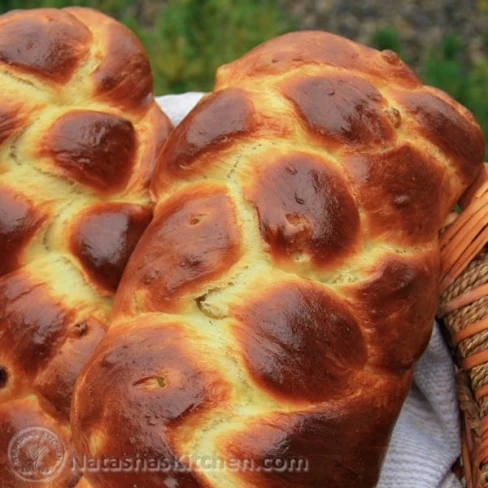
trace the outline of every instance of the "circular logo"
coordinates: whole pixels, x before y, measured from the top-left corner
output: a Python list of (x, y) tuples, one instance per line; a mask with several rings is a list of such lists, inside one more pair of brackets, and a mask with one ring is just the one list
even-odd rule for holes
[(65, 452), (63, 442), (56, 433), (49, 429), (42, 427), (27, 427), (17, 432), (10, 441), (8, 448), (8, 455), (10, 467), (17, 476), (26, 481), (36, 482), (45, 481), (53, 477), (61, 468), (63, 464), (65, 456)]

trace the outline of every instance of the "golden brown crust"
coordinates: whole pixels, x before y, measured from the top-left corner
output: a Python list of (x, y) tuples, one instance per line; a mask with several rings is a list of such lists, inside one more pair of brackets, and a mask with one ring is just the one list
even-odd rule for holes
[(326, 288), (306, 282), (283, 282), (257, 296), (253, 294), (241, 306), (237, 305), (233, 311), (236, 322), (233, 331), (248, 371), (255, 382), (270, 393), (285, 401), (314, 403), (328, 400), (343, 395), (350, 382), (354, 382), (354, 370), (362, 369), (367, 359), (365, 342), (358, 324), (347, 303)]
[(99, 39), (101, 51), (104, 55), (99, 57), (99, 63), (91, 75), (95, 86), (95, 95), (107, 102), (122, 109), (138, 111), (145, 110), (153, 103), (152, 93), (153, 89), (153, 79), (149, 59), (141, 42), (128, 28), (99, 12), (88, 8), (70, 7), (63, 10), (90, 26)]
[(458, 108), (453, 100), (444, 100), (431, 91), (419, 91), (411, 93), (400, 92), (395, 95), (399, 103), (404, 107), (407, 114), (415, 121), (416, 127), (420, 134), (439, 148), (464, 177), (464, 181), (472, 182), (479, 170), (477, 166), (473, 165), (473, 161), (478, 161), (484, 157), (484, 142), (483, 133), (478, 130), (473, 130), (474, 121), (469, 118)]
[(331, 164), (327, 165), (323, 159), (305, 153), (290, 152), (273, 161), (272, 153), (266, 166), (256, 168), (253, 175), (249, 178), (249, 185), (244, 190), (245, 198), (255, 206), (258, 218), (261, 235), (269, 246), (275, 260), (279, 262), (292, 261), (295, 253), (307, 254), (314, 266), (322, 268), (346, 259), (358, 250), (360, 242), (360, 218), (354, 199), (342, 174)]
[(89, 28), (77, 19), (63, 10), (48, 9), (21, 12), (12, 12), (5, 15), (0, 19), (0, 61), (6, 65), (21, 71), (62, 84), (68, 82), (79, 65), (86, 60), (89, 54), (92, 37)]
[(78, 220), (71, 236), (71, 251), (81, 262), (84, 269), (97, 284), (114, 294), (130, 256), (144, 230), (150, 223), (152, 216), (151, 210), (144, 206), (135, 204), (113, 203), (104, 203), (92, 207), (82, 214), (78, 215)]
[[(217, 154), (240, 138), (247, 137), (254, 128), (253, 114), (254, 110), (251, 102), (244, 92), (237, 89), (231, 88), (206, 96), (194, 111), (191, 119), (183, 120), (174, 131), (173, 136), (168, 141), (161, 156), (159, 168), (155, 174), (152, 184), (154, 189), (160, 191), (172, 180), (205, 171), (205, 163), (211, 163)], [(212, 154), (212, 158), (204, 157)]]
[(344, 157), (343, 162), (348, 172), (354, 193), (364, 213), (365, 232), (370, 239), (387, 236), (392, 243), (405, 246), (413, 246), (434, 239), (444, 217), (442, 210), (451, 198), (449, 178), (441, 163), (410, 143), (404, 143), (392, 149), (371, 153), (353, 153)]
[[(300, 117), (312, 134), (316, 134), (320, 136), (327, 147), (333, 149), (343, 146), (349, 147), (353, 150), (361, 147), (365, 149), (372, 147), (384, 146), (395, 141), (394, 127), (386, 110), (387, 106), (386, 101), (377, 89), (369, 82), (352, 74), (329, 74), (315, 77), (296, 77), (283, 84), (282, 91), (286, 98), (292, 101)], [(319, 99), (323, 103), (316, 103)]]
[[(437, 301), (439, 261), (437, 234), (452, 206), (482, 167), (483, 135), (470, 113), (446, 95), (424, 86), (393, 52), (379, 52), (326, 33), (304, 31), (272, 40), (218, 71), (216, 91), (205, 98), (176, 130), (162, 153), (151, 189), (157, 200), (156, 216), (139, 242), (121, 282), (109, 332), (80, 375), (74, 395), (71, 416), (79, 456), (133, 456), (142, 451), (170, 462), (184, 455), (184, 472), (147, 473), (122, 478), (116, 473), (85, 473), (82, 488), (98, 488), (165, 485), (212, 488), (290, 488), (294, 487), (369, 488), (375, 486), (391, 432), (409, 388), (415, 363), (429, 341)], [(121, 431), (135, 442), (131, 445), (108, 434)], [(108, 402), (93, 397), (103, 389)]]
[(12, 137), (21, 130), (27, 119), (27, 115), (23, 113), (22, 107), (21, 103), (10, 100), (4, 100), (0, 109), (0, 144), (2, 144), (8, 139)]
[[(224, 405), (229, 401), (231, 387), (213, 366), (208, 365), (202, 347), (202, 340), (197, 331), (192, 331), (188, 324), (176, 321), (165, 324), (164, 328), (153, 320), (139, 321), (131, 336), (131, 342), (127, 343), (127, 331), (110, 330), (110, 339), (99, 348), (96, 361), (86, 372), (92, 394), (84, 398), (81, 405), (83, 430), (74, 429), (74, 438), (78, 452), (90, 452), (97, 457), (107, 455), (121, 459), (135, 450), (148, 459), (166, 459), (170, 464), (179, 461), (181, 457), (169, 426), (175, 428), (197, 416), (211, 412), (219, 405)], [(183, 470), (179, 474), (174, 471), (146, 473), (142, 481), (139, 473), (95, 473), (89, 477), (94, 486), (103, 485), (109, 480), (113, 486), (131, 486), (142, 483), (146, 487), (158, 487), (177, 479), (177, 486), (198, 487), (194, 475)], [(122, 398), (133, 407), (129, 410), (117, 408)], [(89, 444), (95, 433), (97, 437), (96, 446)], [(107, 388), (107, 378), (114, 387)], [(103, 390), (107, 392), (103, 395), (97, 394)]]
[(66, 339), (62, 345), (43, 370), (36, 377), (34, 384), (35, 391), (46, 412), (54, 417), (58, 417), (64, 422), (69, 421), (69, 414), (74, 386), (81, 369), (105, 333), (106, 325), (91, 317), (81, 321), (73, 321), (68, 325)]
[[(61, 303), (50, 296), (47, 284), (43, 281), (31, 276), (22, 270), (18, 270), (3, 277), (0, 283), (0, 294), (2, 326), (1, 332), (2, 356), (2, 364), (9, 363), (8, 372), (15, 385), (15, 376), (19, 375), (19, 381), (26, 381), (25, 376), (36, 374), (49, 360), (57, 348), (57, 343), (62, 340), (68, 325), (72, 319), (72, 313), (63, 307)], [(8, 383), (4, 388), (10, 388)]]
[[(295, 487), (314, 487), (325, 486), (332, 488), (375, 486), (384, 453), (384, 447), (388, 442), (391, 434), (390, 427), (395, 420), (407, 392), (408, 376), (388, 391), (389, 401), (385, 406), (381, 389), (374, 388), (369, 391), (369, 402), (347, 396), (333, 403), (318, 403), (315, 408), (308, 410), (298, 410), (288, 413), (275, 413), (247, 418), (240, 427), (215, 440), (218, 451), (222, 455), (248, 460), (248, 465), (265, 467), (260, 470), (237, 471), (236, 486), (256, 486), (268, 488)], [(277, 459), (274, 471), (267, 461)]]
[(421, 87), (421, 82), (415, 75), (400, 59), (397, 54), (391, 51), (378, 52), (374, 49), (354, 42), (330, 33), (318, 31), (308, 31), (290, 33), (260, 45), (236, 61), (219, 69), (217, 81), (217, 88), (221, 88), (229, 82), (236, 84), (249, 78), (258, 78), (264, 75), (280, 75), (296, 68), (300, 68), (305, 65), (312, 65), (336, 67), (341, 69), (362, 72), (377, 79), (377, 81), (397, 84), (410, 88)]
[(0, 113), (0, 486), (33, 486), (18, 477), (8, 459), (8, 443), (20, 429), (34, 425), (49, 428), (61, 439), (67, 452), (67, 467), (54, 479), (36, 484), (41, 487), (73, 488), (81, 474), (71, 471), (72, 451), (69, 418), (72, 393), (79, 372), (105, 333), (114, 294), (129, 256), (152, 216), (152, 206), (148, 189), (150, 177), (171, 127), (169, 120), (158, 108), (152, 96), (152, 77), (147, 57), (140, 43), (130, 31), (112, 19), (88, 8), (17, 10), (0, 17), (0, 84), (2, 88), (2, 106)]
[[(73, 449), (70, 445), (70, 434), (65, 430), (59, 428), (60, 424), (45, 412), (34, 395), (26, 398), (19, 398), (7, 403), (0, 403), (0, 451), (2, 455), (0, 459), (0, 481), (2, 487), (29, 488), (33, 486), (45, 486), (50, 488), (65, 487), (74, 488), (80, 475), (73, 472), (69, 463), (65, 463), (57, 473), (55, 479), (47, 483), (42, 482), (42, 472), (35, 482), (21, 480), (12, 470), (7, 455), (9, 443), (13, 436), (27, 426), (33, 426), (37, 428), (46, 429), (56, 433), (57, 439), (65, 448), (64, 452), (67, 458), (72, 458), (74, 454)], [(43, 454), (42, 460), (47, 468), (57, 464), (56, 453), (51, 450), (46, 453), (31, 443), (27, 442), (20, 455), (20, 461), (32, 459), (32, 455), (28, 448), (36, 447), (41, 451), (35, 454)]]
[(0, 214), (0, 276), (16, 269), (20, 266), (21, 256), (22, 252), (45, 219), (43, 213), (35, 208), (35, 204), (25, 199), (19, 194), (8, 187), (0, 186), (0, 209), (2, 210)]
[(352, 305), (366, 335), (372, 339), (369, 351), (369, 360), (370, 364), (388, 369), (410, 369), (426, 345), (431, 333), (432, 323), (438, 301), (437, 288), (439, 273), (439, 259), (437, 246), (433, 246), (430, 250), (401, 255), (385, 250), (377, 261), (365, 271), (367, 278), (356, 283), (342, 284), (339, 290)]
[(82, 185), (88, 186), (100, 191), (118, 191), (126, 185), (134, 165), (133, 161), (136, 150), (136, 140), (135, 129), (130, 121), (113, 115), (92, 111), (80, 111), (72, 110), (65, 115), (57, 119), (46, 135), (39, 152), (39, 157), (51, 157), (57, 170)]
[(141, 310), (162, 311), (178, 311), (181, 298), (216, 277), (238, 260), (240, 253), (238, 225), (233, 204), (222, 185), (215, 184), (206, 186), (201, 185), (193, 191), (177, 193), (165, 202), (157, 206), (154, 218), (151, 224), (150, 241), (145, 241), (133, 251), (140, 256), (133, 262), (137, 265), (127, 267), (125, 286), (116, 297), (114, 314), (137, 315)]

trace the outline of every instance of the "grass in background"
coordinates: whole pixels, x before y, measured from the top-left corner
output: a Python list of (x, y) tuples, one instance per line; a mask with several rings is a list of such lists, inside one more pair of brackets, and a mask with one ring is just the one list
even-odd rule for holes
[(277, 0), (170, 0), (162, 8), (154, 26), (150, 29), (142, 28), (130, 19), (125, 19), (127, 24), (140, 36), (147, 48), (152, 61), (155, 75), (155, 88), (157, 93), (180, 92), (192, 90), (211, 90), (214, 82), (215, 71), (220, 65), (235, 59), (253, 47), (270, 38), (297, 28), (297, 23), (285, 15), (277, 6)]
[[(16, 8), (59, 7), (77, 4), (98, 9), (121, 20), (134, 30), (144, 43), (152, 62), (156, 94), (179, 93), (192, 90), (203, 91), (211, 90), (217, 67), (238, 57), (256, 45), (275, 36), (298, 28), (298, 23), (279, 8), (276, 0), (75, 0), (0, 0), (0, 13)], [(417, 70), (425, 83), (441, 88), (472, 110), (488, 135), (488, 57), (483, 57), (470, 66), (463, 66), (461, 54), (466, 47), (457, 36), (446, 36), (440, 44), (424, 55)], [(380, 49), (393, 49), (408, 62), (408, 55), (402, 48), (401, 40), (397, 31), (390, 27), (379, 27), (371, 37), (370, 44)], [(484, 51), (488, 53), (488, 33), (486, 33)], [(477, 0), (484, 5), (488, 0)]]
[(0, 9), (1, 13), (14, 9), (45, 8), (49, 7), (58, 8), (69, 6), (84, 6), (94, 8), (102, 11), (110, 15), (120, 18), (131, 10), (136, 2), (133, 0), (76, 0), (72, 1), (68, 0), (0, 0)]
[(232, 61), (253, 47), (275, 36), (298, 28), (298, 23), (283, 12), (278, 6), (277, 0), (167, 0), (163, 2), (159, 0), (66, 0), (0, 0), (0, 13), (14, 8), (59, 7), (71, 5), (87, 6), (98, 9), (117, 18), (133, 29), (143, 42), (150, 56), (154, 73), (156, 94), (177, 93), (194, 90), (199, 91), (212, 90), (216, 69), (222, 64)]
[(371, 37), (370, 44), (380, 50), (390, 49), (398, 53), (398, 54), (402, 53), (401, 43), (400, 38), (398, 32), (394, 28), (388, 27), (380, 27), (373, 33)]

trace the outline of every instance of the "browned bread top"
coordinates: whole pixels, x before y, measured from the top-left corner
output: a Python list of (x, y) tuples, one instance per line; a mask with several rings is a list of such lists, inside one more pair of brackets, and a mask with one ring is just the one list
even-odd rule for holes
[[(24, 486), (8, 459), (7, 445), (20, 429), (34, 425), (52, 428), (70, 449), (69, 411), (74, 383), (80, 369), (105, 332), (114, 294), (130, 254), (152, 216), (152, 206), (148, 190), (151, 174), (172, 125), (155, 103), (152, 93), (152, 76), (148, 59), (140, 42), (126, 27), (94, 10), (79, 8), (16, 11), (0, 16), (0, 370), (0, 486)], [(69, 465), (65, 472), (44, 486), (73, 486), (75, 481)]]
[(153, 83), (149, 60), (141, 43), (126, 27), (97, 11), (85, 8), (72, 7), (60, 10), (54, 9), (37, 9), (22, 11), (15, 11), (2, 15), (0, 23), (0, 60), (10, 75), (19, 77), (26, 82), (32, 81), (37, 86), (41, 81), (43, 89), (55, 93), (59, 90), (70, 93), (81, 100), (85, 97), (107, 102), (119, 108), (142, 113), (153, 103), (152, 89)]
[(302, 32), (276, 38), (219, 70), (215, 92), (205, 97), (173, 133), (164, 148), (151, 187), (157, 203), (154, 217), (135, 249), (118, 290), (111, 328), (79, 377), (71, 410), (75, 443), (79, 456), (164, 459), (172, 469), (119, 473), (113, 470), (86, 473), (82, 486), (97, 488), (141, 486), (148, 488), (164, 486), (220, 488), (348, 487), (371, 488), (375, 485), (389, 438), (410, 384), (414, 363), (429, 342), (437, 301), (439, 262), (437, 234), (451, 208), (482, 168), (484, 137), (472, 115), (446, 94), (425, 85), (391, 52), (379, 52), (323, 32)]

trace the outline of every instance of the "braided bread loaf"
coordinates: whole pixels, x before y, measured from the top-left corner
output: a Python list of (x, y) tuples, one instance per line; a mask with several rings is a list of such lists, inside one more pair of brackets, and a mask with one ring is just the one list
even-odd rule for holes
[[(104, 333), (116, 288), (130, 253), (152, 216), (148, 187), (152, 171), (172, 124), (153, 101), (151, 68), (142, 45), (126, 27), (95, 11), (78, 7), (63, 10), (47, 9), (14, 12), (0, 16), (0, 81), (2, 100), (0, 106), (0, 487), (32, 486), (29, 481), (38, 481), (26, 449), (34, 448), (36, 431), (31, 431), (31, 441), (17, 444), (17, 453), (8, 452), (8, 444), (21, 429), (31, 426), (50, 428), (70, 450), (69, 410), (74, 383), (82, 366)], [(56, 479), (43, 485), (57, 487), (74, 486), (76, 480), (69, 465)], [(15, 476), (16, 469), (26, 482)]]
[[(437, 233), (453, 204), (481, 169), (484, 149), (483, 135), (470, 113), (442, 92), (423, 85), (392, 51), (379, 52), (325, 32), (293, 33), (270, 41), (219, 71), (215, 91), (204, 98), (167, 140), (151, 186), (157, 204), (154, 218), (135, 248), (117, 293), (111, 327), (78, 378), (71, 413), (74, 440), (81, 468), (109, 457), (116, 465), (85, 470), (82, 487), (210, 487), (215, 488), (288, 487), (367, 488), (375, 485), (388, 441), (411, 381), (413, 365), (429, 341), (436, 306), (439, 263)], [(118, 459), (126, 469), (116, 470)]]

